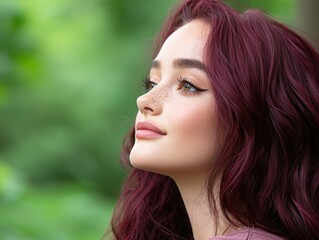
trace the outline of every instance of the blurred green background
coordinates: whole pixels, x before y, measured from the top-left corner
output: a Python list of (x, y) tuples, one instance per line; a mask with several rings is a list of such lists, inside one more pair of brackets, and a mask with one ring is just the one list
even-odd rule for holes
[[(176, 1), (170, 0), (138, 0), (0, 0), (0, 207), (0, 240), (37, 240), (70, 239), (85, 240), (100, 239), (107, 228), (118, 193), (125, 174), (119, 163), (119, 157), (122, 139), (134, 121), (136, 109), (135, 99), (142, 91), (141, 80), (145, 73), (152, 39), (158, 30), (170, 7)], [(239, 8), (255, 7), (262, 8), (274, 15), (278, 20), (294, 25), (296, 4), (294, 0), (243, 0), (230, 2)]]

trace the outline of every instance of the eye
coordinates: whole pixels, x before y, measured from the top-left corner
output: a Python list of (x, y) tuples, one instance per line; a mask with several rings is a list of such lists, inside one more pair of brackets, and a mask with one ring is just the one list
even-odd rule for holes
[(152, 91), (151, 90), (155, 87), (156, 87), (157, 84), (154, 82), (150, 81), (150, 78), (149, 77), (145, 77), (145, 79), (143, 81), (143, 86), (146, 92)]
[(190, 83), (185, 81), (181, 83), (180, 89), (186, 92), (195, 92), (197, 91), (196, 87), (195, 87)]
[(198, 92), (207, 91), (206, 89), (202, 89), (196, 86), (194, 85), (196, 84), (191, 83), (191, 81), (189, 79), (181, 77), (181, 78), (178, 79), (179, 83), (178, 91), (179, 90), (180, 90), (187, 93), (194, 93)]

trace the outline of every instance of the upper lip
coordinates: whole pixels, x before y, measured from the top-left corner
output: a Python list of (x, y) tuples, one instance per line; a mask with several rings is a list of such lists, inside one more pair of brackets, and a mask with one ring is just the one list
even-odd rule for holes
[(146, 122), (142, 121), (144, 122), (139, 122), (136, 124), (136, 128), (137, 132), (139, 130), (148, 130), (158, 133), (162, 135), (166, 135), (166, 133), (154, 125), (148, 122)]

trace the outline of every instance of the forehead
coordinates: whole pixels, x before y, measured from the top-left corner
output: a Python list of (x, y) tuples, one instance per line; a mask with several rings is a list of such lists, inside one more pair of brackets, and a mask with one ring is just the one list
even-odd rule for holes
[(161, 59), (166, 60), (172, 58), (191, 58), (201, 60), (203, 59), (203, 55), (204, 49), (208, 36), (210, 32), (210, 26), (205, 22), (201, 20), (193, 20), (178, 29), (169, 36), (164, 43), (156, 59), (161, 60)]

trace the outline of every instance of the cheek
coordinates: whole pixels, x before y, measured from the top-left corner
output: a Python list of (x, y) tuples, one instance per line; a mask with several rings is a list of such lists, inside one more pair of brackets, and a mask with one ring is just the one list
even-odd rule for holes
[(202, 109), (200, 106), (189, 109), (187, 110), (189, 111), (179, 111), (178, 114), (174, 115), (174, 120), (173, 118), (172, 122), (176, 123), (171, 131), (174, 132), (178, 133), (178, 135), (193, 136), (194, 136), (194, 134), (203, 136), (207, 135), (209, 131), (206, 131), (211, 128), (212, 124), (212, 116), (209, 116), (209, 114), (206, 109)]
[[(180, 112), (180, 114), (176, 114), (176, 119), (173, 120), (178, 124), (174, 125), (175, 129), (172, 129), (172, 133), (174, 133), (174, 141), (176, 141), (176, 144), (181, 143), (178, 145), (184, 145), (184, 147), (182, 146), (185, 150), (192, 158), (196, 158), (198, 159), (203, 158), (207, 159), (212, 151), (210, 151), (214, 148), (217, 136), (216, 131), (214, 114), (210, 111), (207, 110), (208, 108), (204, 106), (198, 106), (198, 107), (191, 109), (191, 111)], [(198, 157), (193, 156), (197, 155)]]

